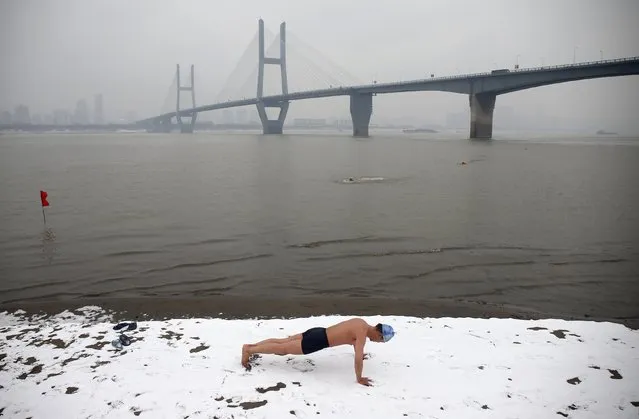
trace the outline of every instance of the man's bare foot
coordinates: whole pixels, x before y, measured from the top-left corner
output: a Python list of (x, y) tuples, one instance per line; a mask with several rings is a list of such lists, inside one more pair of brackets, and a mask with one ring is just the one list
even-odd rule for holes
[(250, 365), (249, 360), (250, 354), (248, 350), (249, 345), (243, 345), (242, 348), (242, 354), (241, 361), (242, 365), (245, 369), (250, 370)]

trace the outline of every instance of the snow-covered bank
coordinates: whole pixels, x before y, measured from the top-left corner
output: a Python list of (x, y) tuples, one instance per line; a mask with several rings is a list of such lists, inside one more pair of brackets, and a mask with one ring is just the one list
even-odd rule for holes
[(138, 329), (125, 333), (133, 339), (132, 345), (118, 351), (110, 344), (117, 336), (109, 317), (97, 308), (85, 308), (82, 315), (67, 313), (41, 318), (0, 313), (0, 416), (11, 418), (128, 418), (137, 416), (151, 418), (287, 418), (347, 417), (386, 418), (422, 417), (427, 418), (635, 418), (639, 416), (639, 333), (616, 324), (551, 320), (533, 321), (485, 319), (423, 319), (407, 317), (365, 317), (369, 323), (385, 322), (393, 325), (398, 335), (388, 343), (367, 343), (365, 351), (371, 355), (364, 365), (364, 375), (374, 379), (374, 387), (364, 387), (355, 383), (352, 348), (345, 347), (331, 348), (311, 355), (294, 357), (263, 356), (249, 373), (240, 366), (241, 344), (271, 337), (282, 337), (316, 326), (329, 325), (345, 318), (336, 316), (281, 320), (179, 319), (138, 323)]

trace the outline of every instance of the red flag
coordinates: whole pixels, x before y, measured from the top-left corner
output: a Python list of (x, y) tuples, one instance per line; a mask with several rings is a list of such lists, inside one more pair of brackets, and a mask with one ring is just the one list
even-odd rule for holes
[(44, 191), (40, 191), (40, 195), (42, 207), (47, 207), (50, 205), (47, 199), (48, 195), (48, 193)]

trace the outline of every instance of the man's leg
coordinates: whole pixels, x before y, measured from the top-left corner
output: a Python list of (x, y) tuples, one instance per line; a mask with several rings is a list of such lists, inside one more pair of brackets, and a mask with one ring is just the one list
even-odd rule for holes
[(297, 340), (302, 338), (302, 333), (294, 335), (284, 338), (272, 338), (264, 340), (254, 344), (248, 344), (251, 346), (257, 345), (261, 345), (267, 343), (285, 343), (290, 341)]
[(287, 355), (302, 355), (301, 340), (301, 334), (299, 339), (290, 340), (286, 342), (279, 343), (275, 342), (263, 343), (251, 345), (243, 345), (242, 350), (242, 365), (246, 368), (248, 368), (250, 355), (257, 354), (266, 354)]

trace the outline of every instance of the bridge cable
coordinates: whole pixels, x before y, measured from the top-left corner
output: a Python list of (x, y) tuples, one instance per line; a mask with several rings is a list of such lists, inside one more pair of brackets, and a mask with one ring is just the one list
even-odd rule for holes
[(333, 68), (337, 74), (337, 78), (346, 85), (355, 85), (362, 84), (361, 80), (333, 61), (323, 53), (314, 47), (295, 35), (296, 34), (288, 30), (287, 35), (287, 40), (290, 40), (294, 42), (288, 44), (295, 49), (299, 49), (311, 52), (313, 56), (318, 58), (329, 66)]

